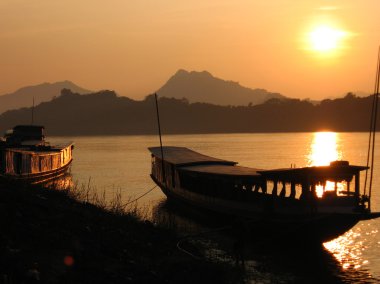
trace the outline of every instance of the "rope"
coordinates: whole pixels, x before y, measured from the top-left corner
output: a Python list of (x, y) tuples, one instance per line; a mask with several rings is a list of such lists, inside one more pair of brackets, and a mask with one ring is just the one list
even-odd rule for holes
[(123, 207), (123, 208), (132, 203), (135, 202), (151, 192), (152, 191), (158, 186), (156, 184), (154, 187), (150, 189), (146, 192), (138, 197), (131, 201), (129, 201), (121, 206)]

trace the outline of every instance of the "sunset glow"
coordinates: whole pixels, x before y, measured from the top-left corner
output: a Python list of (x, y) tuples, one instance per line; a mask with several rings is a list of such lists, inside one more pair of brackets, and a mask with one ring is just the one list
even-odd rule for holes
[(313, 50), (321, 52), (326, 52), (339, 48), (342, 41), (347, 35), (347, 32), (346, 32), (326, 26), (320, 26), (312, 30), (309, 35), (310, 37), (310, 42)]
[(154, 2), (115, 0), (112, 5), (103, 1), (41, 1), (19, 1), (3, 0), (1, 4), (0, 31), (2, 62), (0, 73), (0, 95), (13, 92), (22, 87), (48, 82), (69, 80), (88, 90), (113, 89), (120, 95), (139, 100), (162, 87), (179, 68), (189, 71), (207, 71), (219, 78), (236, 82), (245, 87), (263, 89), (294, 98), (320, 100), (330, 97), (338, 97), (349, 92), (359, 92), (368, 94), (372, 92), (372, 81), (380, 31), (380, 17), (376, 14), (380, 9), (380, 1), (355, 1), (351, 0), (323, 1), (272, 1), (197, 1), (193, 2), (168, 0)]

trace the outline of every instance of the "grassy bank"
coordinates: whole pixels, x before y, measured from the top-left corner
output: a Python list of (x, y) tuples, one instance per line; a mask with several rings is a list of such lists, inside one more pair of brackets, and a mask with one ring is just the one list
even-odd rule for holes
[(38, 188), (28, 188), (9, 186), (2, 186), (0, 192), (0, 283), (162, 283), (232, 283), (236, 275), (234, 270), (221, 263), (213, 263), (204, 259), (195, 259), (177, 249), (178, 238), (175, 233), (165, 229), (155, 227), (152, 223), (140, 220), (133, 210), (125, 212), (115, 203), (107, 210), (99, 203), (95, 205), (73, 198), (72, 192)]

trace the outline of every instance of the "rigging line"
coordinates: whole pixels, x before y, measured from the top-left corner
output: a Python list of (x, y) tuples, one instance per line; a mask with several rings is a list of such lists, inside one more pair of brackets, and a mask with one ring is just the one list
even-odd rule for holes
[(160, 146), (161, 151), (162, 167), (163, 180), (166, 186), (166, 176), (164, 162), (164, 156), (162, 142), (161, 133), (160, 118), (159, 114), (158, 99), (157, 93), (154, 94), (155, 97), (156, 111), (158, 127), (159, 134)]
[[(375, 107), (376, 99), (376, 91), (378, 88), (378, 80), (375, 80), (374, 92), (373, 95), (371, 111), (370, 122), (369, 136), (368, 145), (367, 158), (367, 162), (366, 164), (367, 168), (365, 174), (364, 191), (364, 195), (366, 194), (367, 184), (368, 175), (368, 171), (370, 164), (371, 151), (372, 145), (372, 141), (374, 118)], [(378, 58), (377, 66), (376, 71), (376, 79), (378, 75), (380, 70), (379, 71), (380, 65), (380, 58)]]
[(33, 97), (33, 101), (32, 110), (31, 125), (35, 124), (34, 123), (34, 109), (35, 105), (34, 96)]
[(376, 124), (377, 120), (378, 102), (379, 91), (380, 73), (380, 47), (379, 45), (378, 58), (378, 66), (376, 82), (377, 87), (374, 94), (376, 99), (374, 116), (373, 131), (372, 147), (371, 172), (369, 190), (369, 210), (370, 208), (370, 200), (372, 188), (373, 172), (374, 160), (375, 142)]
[(129, 201), (121, 206), (121, 207), (125, 207), (130, 204), (134, 202), (135, 202), (151, 192), (152, 191), (158, 186), (156, 184), (154, 187), (150, 189), (146, 192), (138, 197), (131, 201)]
[[(370, 157), (371, 157), (370, 162), (371, 160), (371, 171), (370, 180), (371, 178), (372, 180), (373, 170), (372, 170), (374, 159), (374, 148), (376, 127), (377, 115), (379, 86), (380, 66), (380, 46), (379, 48), (378, 63), (376, 76), (374, 93), (373, 98), (373, 102), (372, 123), (371, 127), (372, 137), (372, 141), (370, 145), (372, 151)], [(371, 180), (370, 181), (370, 188), (371, 186)]]

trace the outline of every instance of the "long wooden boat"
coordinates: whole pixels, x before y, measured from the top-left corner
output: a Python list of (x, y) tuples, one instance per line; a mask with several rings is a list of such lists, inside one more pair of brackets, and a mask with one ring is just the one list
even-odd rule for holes
[(251, 233), (271, 238), (275, 236), (293, 239), (312, 240), (320, 243), (331, 240), (343, 234), (360, 221), (380, 217), (380, 212), (370, 212), (369, 205), (369, 198), (360, 191), (360, 172), (368, 167), (351, 165), (346, 161), (336, 161), (327, 166), (308, 167), (267, 170), (257, 169), (238, 166), (236, 162), (213, 158), (182, 147), (153, 147), (149, 149), (151, 153), (151, 177), (162, 190), (169, 200), (211, 213), (222, 218), (233, 220), (242, 220), (250, 225)]
[(17, 182), (31, 184), (36, 184), (50, 181), (65, 175), (68, 171), (72, 162), (72, 152), (74, 147), (72, 142), (63, 143), (52, 145), (49, 142), (45, 141), (44, 126), (26, 125), (18, 125), (5, 133), (4, 139), (0, 141), (0, 183)]

